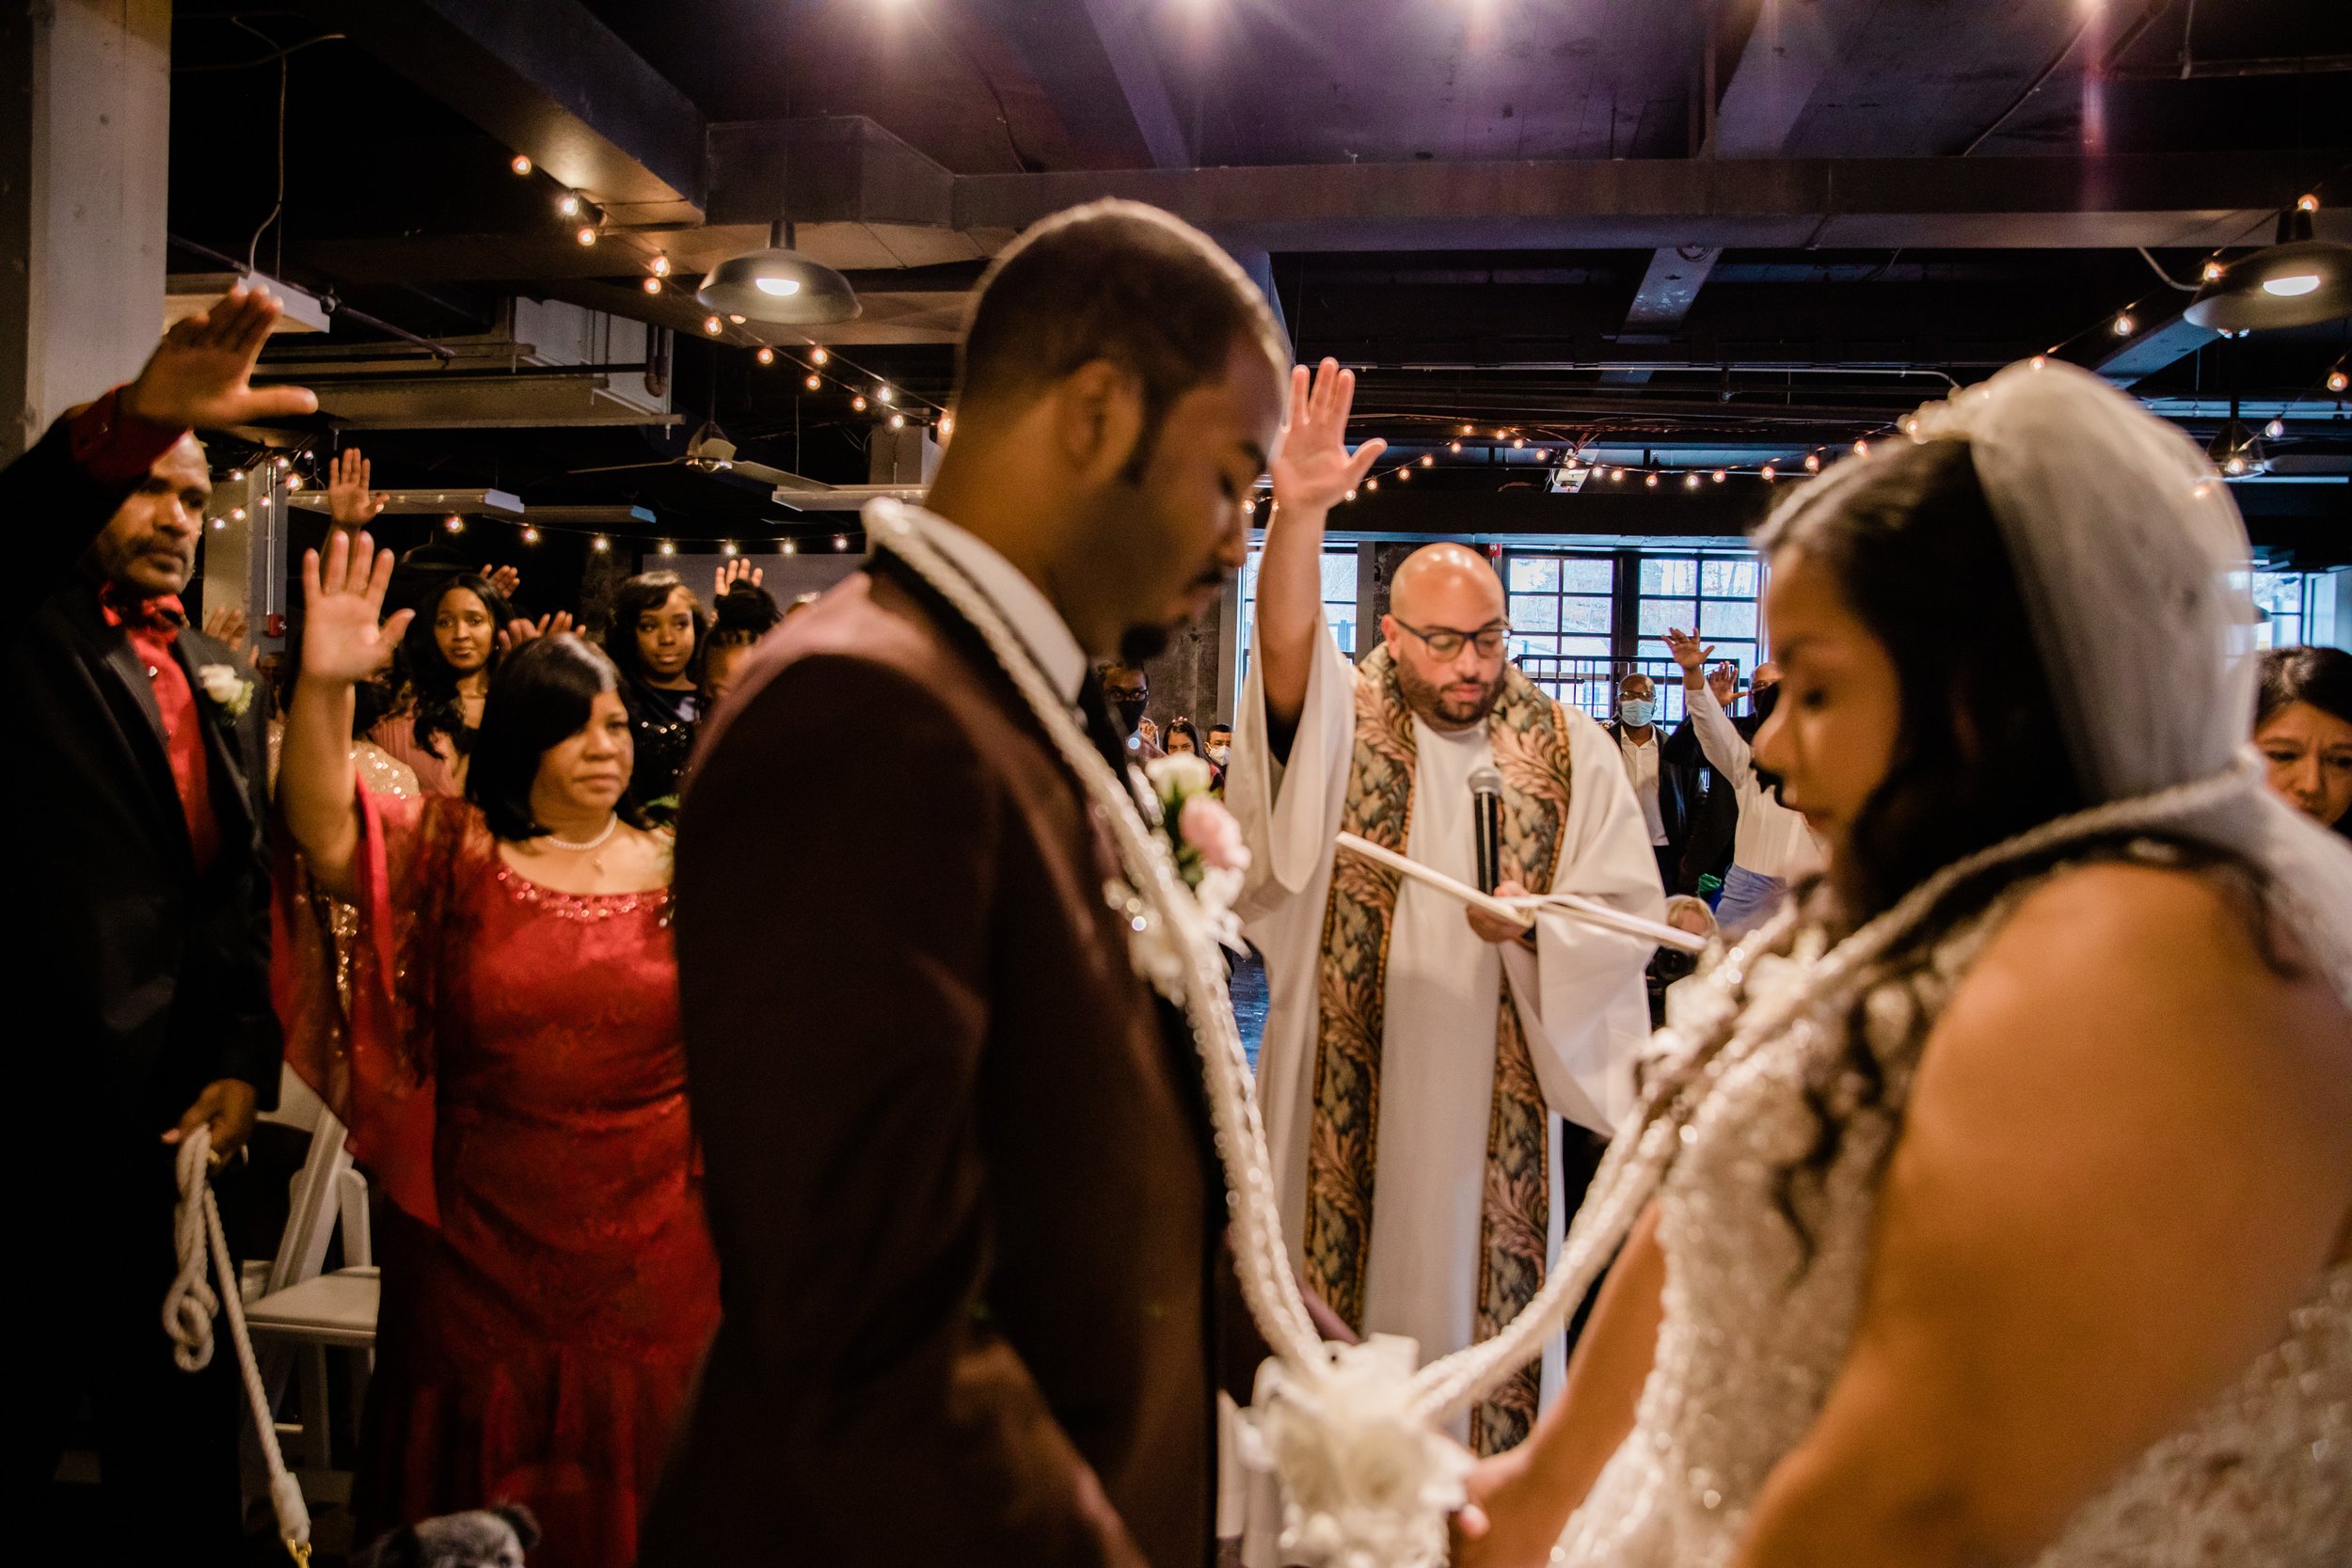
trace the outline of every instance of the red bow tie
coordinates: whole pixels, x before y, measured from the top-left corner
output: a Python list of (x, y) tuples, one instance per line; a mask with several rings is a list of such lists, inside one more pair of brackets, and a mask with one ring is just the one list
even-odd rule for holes
[(111, 584), (101, 592), (101, 606), (110, 625), (148, 629), (168, 641), (174, 640), (186, 619), (182, 601), (177, 595), (167, 594), (142, 597), (119, 591)]

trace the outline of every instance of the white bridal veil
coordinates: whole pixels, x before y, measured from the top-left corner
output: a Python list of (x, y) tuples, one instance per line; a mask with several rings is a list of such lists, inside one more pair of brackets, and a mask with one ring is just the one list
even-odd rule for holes
[(2265, 789), (2249, 744), (2258, 671), (2248, 538), (2229, 489), (2185, 435), (2093, 374), (2064, 362), (2039, 360), (2014, 365), (1906, 421), (1916, 438), (1964, 437), (2014, 568), (2075, 765), (2099, 816), (2114, 826), (2171, 832), (2240, 853), (2267, 876), (2275, 908), (2340, 993), (2352, 1002), (2352, 847)]

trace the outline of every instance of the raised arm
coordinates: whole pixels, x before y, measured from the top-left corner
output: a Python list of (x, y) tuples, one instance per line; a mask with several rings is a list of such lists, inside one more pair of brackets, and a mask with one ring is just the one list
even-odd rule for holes
[(1294, 367), (1287, 423), (1270, 467), (1274, 499), (1258, 576), (1256, 657), (1262, 660), (1270, 730), (1278, 754), (1283, 753), (1303, 712), (1319, 636), (1324, 635), (1320, 566), (1326, 522), (1329, 510), (1357, 486), (1387, 444), (1380, 438), (1367, 441), (1351, 454), (1344, 444), (1356, 377), (1327, 357), (1311, 379), (1306, 367)]
[(1664, 639), (1676, 662), (1682, 670), (1687, 706), (1697, 739), (1708, 763), (1734, 784), (1750, 776), (1751, 748), (1726, 715), (1724, 705), (1706, 673), (1706, 659), (1713, 652), (1712, 645), (1702, 647), (1695, 635), (1671, 627)]
[(378, 617), (394, 564), (390, 550), (374, 553), (368, 533), (331, 532), (323, 562), (319, 550), (306, 551), (303, 566), (305, 614), (301, 663), (283, 738), (278, 797), (283, 817), (315, 880), (328, 892), (348, 898), (354, 886), (354, 861), (358, 840), (358, 816), (351, 742), (355, 687), (388, 663), (414, 612), (403, 610), (379, 625)]

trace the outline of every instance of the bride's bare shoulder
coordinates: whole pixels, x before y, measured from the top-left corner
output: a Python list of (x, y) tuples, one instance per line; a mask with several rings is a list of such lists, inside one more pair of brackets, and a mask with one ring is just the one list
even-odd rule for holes
[(2259, 888), (2233, 870), (2117, 862), (2082, 865), (2054, 876), (2027, 895), (1989, 943), (1955, 996), (1947, 1022), (1973, 1034), (2010, 1035), (2030, 1021), (2030, 1035), (2098, 1054), (2103, 1046), (2126, 1053), (2142, 1068), (2155, 1067), (2174, 1045), (2205, 1061), (2265, 1059), (2291, 1079), (2312, 1078), (2328, 1095), (2352, 1098), (2352, 1011), (2312, 966), (2290, 927), (2265, 911)]

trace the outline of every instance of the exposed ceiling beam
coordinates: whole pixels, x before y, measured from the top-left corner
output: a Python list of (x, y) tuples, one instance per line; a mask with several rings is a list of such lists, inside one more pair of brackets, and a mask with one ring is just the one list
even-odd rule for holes
[(705, 188), (706, 126), (701, 110), (577, 0), (307, 0), (308, 9), (565, 184), (588, 194), (613, 216), (628, 221), (701, 221)]
[(1073, 147), (1110, 166), (1181, 167), (1192, 162), (1177, 114), (1151, 53), (1146, 30), (1147, 6), (1140, 0), (1063, 0), (1052, 5), (1030, 0), (974, 0), (974, 14), (984, 21), (996, 44), (1017, 60), (1054, 112)]
[[(1107, 195), (1152, 201), (1238, 245), (1290, 251), (1652, 247), (1685, 244), (1749, 248), (2211, 248), (2237, 242), (2352, 154), (2331, 149), (2276, 152), (2257, 161), (2237, 153), (1991, 158), (1691, 160), (1363, 164), (959, 176), (953, 224), (993, 248), (1048, 213)], [(2323, 210), (2321, 219), (2344, 229), (2344, 214)]]
[(1120, 86), (1135, 125), (1155, 167), (1183, 167), (1195, 162), (1152, 50), (1147, 23), (1154, 7), (1150, 0), (1083, 0), (1086, 10)]

